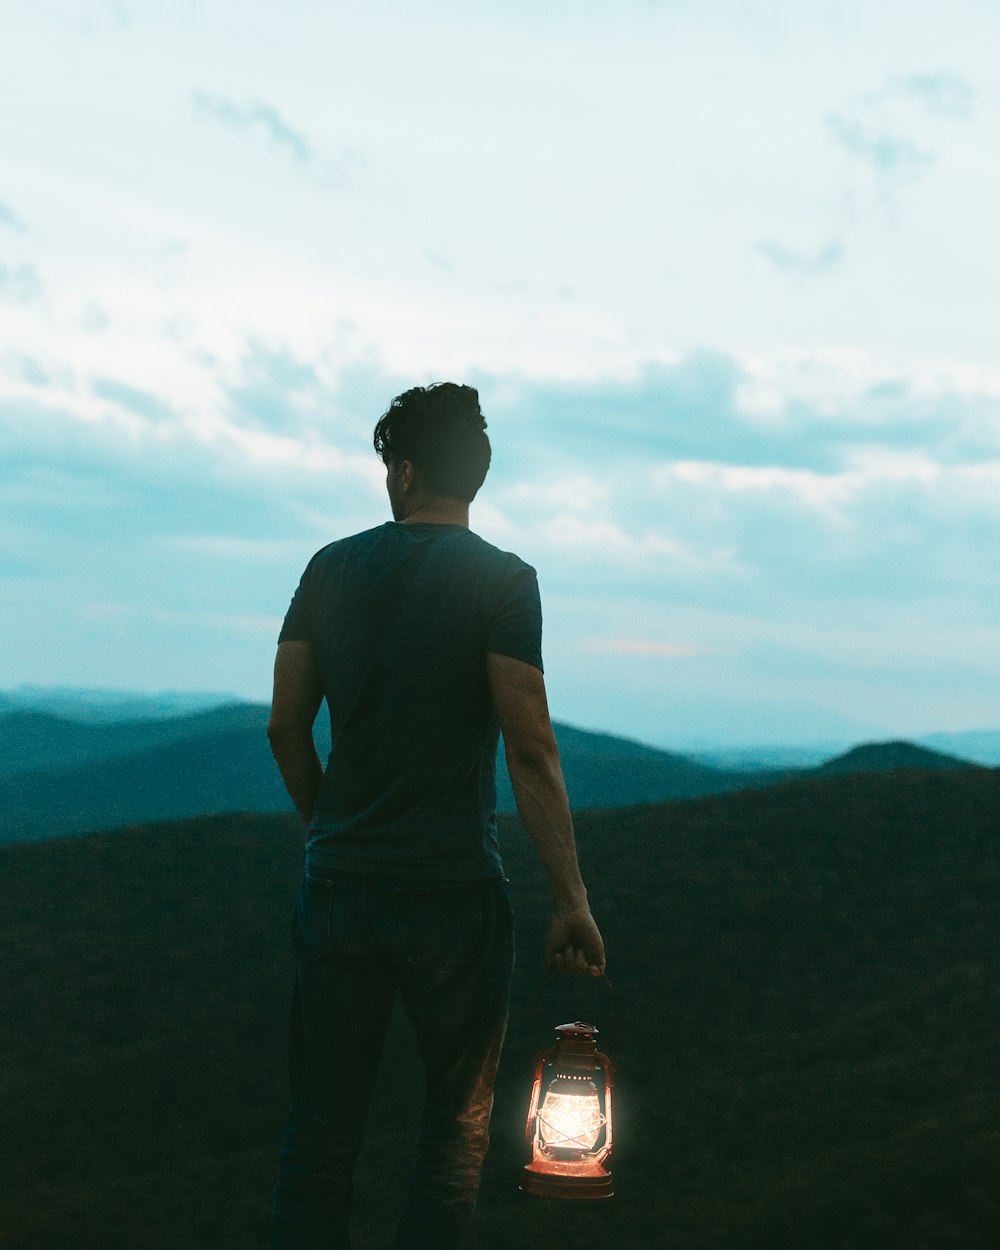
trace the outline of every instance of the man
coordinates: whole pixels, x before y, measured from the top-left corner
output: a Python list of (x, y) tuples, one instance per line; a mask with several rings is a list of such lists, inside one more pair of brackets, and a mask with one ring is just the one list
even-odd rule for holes
[[(396, 396), (374, 430), (375, 449), (385, 464), (393, 521), (327, 546), (309, 561), (280, 633), (268, 738), (289, 793), (308, 828), (304, 876), (291, 929), (297, 958), (290, 1026), (290, 1107), (279, 1154), (270, 1250), (337, 1250), (348, 1247), (352, 1173), (396, 991), (414, 1026), (426, 1076), (426, 1098), (412, 1178), (396, 1244), (399, 1250), (449, 1250), (460, 1245), (472, 1215), (485, 1154), (496, 1069), (505, 1033), (513, 957), (512, 919), (496, 836), (494, 756), (501, 730), (518, 809), (550, 880), (554, 908), (545, 953), (551, 970), (601, 975), (605, 952), (578, 868), (572, 823), (545, 695), (540, 648), (541, 616), (535, 571), (516, 556), (499, 550), (469, 531), (469, 507), (487, 473), (491, 452), (475, 389), (446, 383)], [(312, 724), (325, 696), (331, 720), (332, 747), (325, 773), (313, 745)]]

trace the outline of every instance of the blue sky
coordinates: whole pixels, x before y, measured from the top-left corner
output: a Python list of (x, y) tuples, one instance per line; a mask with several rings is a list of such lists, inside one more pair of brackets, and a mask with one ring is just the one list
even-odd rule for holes
[(478, 386), (494, 444), (494, 469), (473, 510), (473, 528), (537, 566), (544, 598), (547, 678), (556, 717), (669, 745), (847, 739), (999, 726), (1000, 366), (998, 356), (1000, 94), (993, 65), (1000, 15), (994, 4), (729, 3), (509, 4), (150, 3), (47, 0), (32, 7), (2, 3), (0, 163), (0, 682), (222, 691), (266, 699), (277, 627), (306, 558), (324, 542), (388, 518), (381, 468), (370, 450), (371, 428), (394, 392), (448, 377)]

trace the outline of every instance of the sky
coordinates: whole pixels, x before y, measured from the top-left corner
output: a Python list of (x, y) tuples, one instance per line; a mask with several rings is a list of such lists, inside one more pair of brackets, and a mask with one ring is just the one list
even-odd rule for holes
[(0, 688), (22, 684), (211, 691), (268, 700), (277, 630), (304, 564), (321, 545), (390, 519), (371, 429), (393, 395), (413, 385), (451, 379), (478, 387), (494, 449), (493, 469), (472, 509), (472, 528), (539, 570), (549, 702), (557, 719), (670, 747), (851, 741), (1000, 726), (1000, 354), (1000, 252), (995, 221), (1000, 194), (1000, 9), (990, 0), (930, 4), (728, 0), (330, 2), (235, 0), (0, 0)]

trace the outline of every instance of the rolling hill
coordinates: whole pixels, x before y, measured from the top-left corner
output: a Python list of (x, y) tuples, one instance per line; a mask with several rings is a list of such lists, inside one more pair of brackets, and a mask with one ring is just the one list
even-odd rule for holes
[(888, 771), (911, 768), (937, 770), (949, 770), (973, 768), (978, 766), (969, 761), (907, 741), (889, 741), (891, 742), (861, 744), (842, 754), (826, 761), (813, 771), (822, 774), (876, 771)]
[[(1000, 1063), (1000, 956), (995, 929), (1000, 896), (1000, 772), (910, 770), (825, 775), (741, 793), (577, 815), (583, 873), (606, 940), (618, 1012), (601, 982), (547, 981), (542, 998), (543, 1033), (564, 1020), (592, 1016), (618, 1067), (614, 1200), (575, 1205), (528, 1198), (517, 1192), (535, 1025), (538, 956), (547, 910), (546, 883), (516, 819), (502, 821), (501, 837), (517, 920), (518, 958), (508, 1039), (497, 1085), (492, 1144), (470, 1250), (563, 1250), (579, 1245), (632, 1250), (992, 1250), (1000, 1235), (1000, 1152), (995, 1085)], [(302, 831), (293, 815), (229, 815), (0, 848), (0, 924), (5, 973), (0, 982), (0, 1105), (4, 1105), (0, 1243), (14, 1250), (242, 1250), (264, 1244), (274, 1160), (287, 1098), (284, 1049), (292, 963), (287, 931), (301, 868)], [(422, 1077), (405, 1019), (396, 1012), (357, 1176), (357, 1245), (388, 1250), (417, 1123)]]
[(247, 730), (263, 733), (267, 718), (267, 709), (260, 705), (234, 703), (194, 713), (180, 713), (167, 717), (149, 717), (133, 720), (94, 722), (33, 710), (19, 710), (0, 715), (0, 774), (51, 769), (123, 757), (144, 750), (208, 734)]
[[(266, 739), (267, 706), (237, 703), (190, 715), (110, 724), (82, 723), (35, 712), (18, 712), (0, 717), (0, 842), (29, 840), (116, 827), (126, 824), (235, 810), (282, 811), (290, 806)], [(623, 739), (558, 724), (556, 728), (568, 788), (575, 807), (609, 807), (726, 791), (746, 784), (745, 775), (708, 768), (681, 756)], [(498, 808), (513, 813), (515, 806), (502, 749), (498, 754)], [(322, 713), (317, 719), (315, 735), (321, 756), (329, 752), (329, 723)]]
[[(264, 704), (233, 703), (196, 711), (124, 720), (87, 721), (35, 710), (0, 711), (0, 842), (41, 839), (144, 822), (237, 810), (282, 811), (290, 806), (264, 734), (269, 710)], [(969, 762), (910, 743), (868, 743), (813, 768), (724, 768), (617, 736), (555, 724), (569, 796), (574, 809), (615, 808), (777, 784), (790, 776), (902, 768), (966, 768)], [(497, 760), (498, 811), (513, 813), (516, 807), (502, 749)], [(321, 710), (314, 732), (321, 758), (330, 751), (329, 722)]]

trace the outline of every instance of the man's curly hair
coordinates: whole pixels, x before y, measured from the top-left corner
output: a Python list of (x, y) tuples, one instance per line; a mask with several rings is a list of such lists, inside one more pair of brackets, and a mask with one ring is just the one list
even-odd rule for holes
[(420, 470), (427, 490), (433, 494), (468, 502), (474, 498), (485, 478), (491, 459), (491, 448), (479, 402), (478, 392), (472, 387), (446, 382), (427, 387), (415, 387), (395, 397), (374, 428), (374, 449), (385, 464), (409, 460)]

